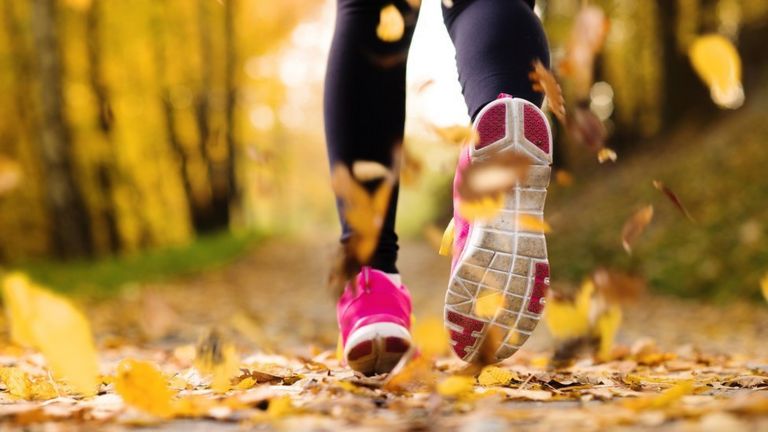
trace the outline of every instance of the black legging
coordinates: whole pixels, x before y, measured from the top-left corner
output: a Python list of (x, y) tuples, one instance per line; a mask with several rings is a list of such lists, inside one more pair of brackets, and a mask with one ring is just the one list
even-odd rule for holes
[[(406, 85), (406, 61), (418, 14), (406, 0), (338, 0), (336, 24), (325, 81), (324, 110), (326, 135), (329, 157), (332, 164), (340, 161), (350, 166), (357, 160), (375, 161), (388, 166), (392, 164), (392, 153), (395, 146), (402, 142), (404, 132)], [(526, 99), (538, 105), (542, 103), (542, 95), (533, 91), (528, 76), (533, 60), (539, 59), (549, 66), (548, 44), (540, 22), (533, 12), (533, 0), (456, 0), (451, 8), (443, 7), (444, 21), (455, 47), (458, 72), (469, 114), (473, 118), (482, 107), (503, 93)], [(381, 234), (380, 243), (369, 265), (386, 272), (395, 273), (398, 245), (394, 227), (398, 192), (395, 187)], [(376, 34), (381, 8), (390, 3), (394, 4), (405, 18), (406, 26), (403, 38), (395, 42), (383, 42)], [(350, 231), (342, 215), (343, 242), (349, 237)]]

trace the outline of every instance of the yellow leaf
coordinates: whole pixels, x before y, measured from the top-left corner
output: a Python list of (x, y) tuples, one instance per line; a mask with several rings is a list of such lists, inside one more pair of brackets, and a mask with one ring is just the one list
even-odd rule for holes
[(719, 34), (709, 34), (698, 37), (689, 48), (689, 56), (694, 68), (701, 78), (709, 87), (713, 101), (720, 106), (733, 109), (740, 107), (744, 101), (744, 92), (741, 80), (741, 60), (737, 50), (731, 41)]
[(34, 317), (33, 292), (35, 291), (27, 277), (20, 273), (11, 273), (3, 279), (3, 296), (6, 307), (5, 309), (10, 328), (11, 341), (21, 346), (28, 347), (34, 347), (35, 343), (30, 325)]
[(656, 396), (644, 397), (634, 399), (626, 400), (623, 405), (634, 410), (640, 410), (661, 409), (666, 408), (683, 398), (685, 396), (692, 393), (694, 389), (694, 385), (693, 381), (682, 381)]
[(613, 306), (596, 320), (596, 331), (600, 338), (600, 344), (598, 354), (598, 358), (605, 361), (609, 360), (613, 345), (614, 340), (620, 326), (622, 319), (622, 313), (620, 307), (616, 306)]
[(379, 39), (385, 42), (397, 42), (403, 37), (405, 26), (404, 18), (394, 4), (389, 4), (381, 9), (379, 23), (376, 30), (377, 35)]
[(256, 385), (256, 381), (251, 377), (246, 377), (245, 379), (241, 380), (238, 384), (234, 386), (234, 388), (242, 390), (246, 390), (251, 388)]
[(463, 145), (476, 143), (479, 139), (478, 132), (468, 125), (454, 125), (442, 127), (431, 125), (431, 129), (443, 140), (450, 144), (459, 146)]
[(232, 379), (238, 375), (240, 370), (240, 360), (234, 345), (225, 341), (218, 331), (213, 330), (198, 344), (194, 364), (196, 369), (203, 375), (212, 375), (211, 389), (215, 392), (219, 393), (223, 393), (229, 390), (231, 386)]
[(505, 386), (509, 384), (514, 380), (519, 380), (519, 378), (515, 372), (495, 366), (486, 366), (482, 371), (478, 377), (478, 384), (485, 386)]
[(451, 376), (438, 383), (437, 388), (437, 392), (441, 395), (447, 397), (452, 397), (456, 398), (468, 395), (474, 392), (474, 386), (475, 382), (474, 378), (467, 376)]
[(764, 298), (768, 301), (768, 272), (761, 280), (760, 282), (761, 288), (762, 293)]
[(520, 214), (517, 221), (520, 228), (523, 230), (531, 232), (550, 233), (551, 229), (550, 225), (540, 216), (535, 216), (528, 214)]
[(451, 256), (454, 238), (455, 232), (454, 221), (452, 218), (443, 234), (439, 250), (439, 255), (444, 256)]
[(597, 156), (599, 163), (603, 163), (609, 160), (614, 163), (617, 159), (617, 155), (615, 151), (609, 148), (605, 147), (598, 152)]
[(466, 219), (472, 221), (477, 220), (488, 219), (496, 216), (503, 207), (504, 201), (504, 193), (499, 193), (494, 196), (486, 196), (478, 200), (471, 201), (467, 200), (463, 200), (459, 201), (458, 208), (459, 214)]
[(290, 414), (296, 411), (295, 407), (294, 407), (290, 396), (286, 395), (271, 399), (268, 406), (267, 411), (267, 415), (272, 418), (280, 418)]
[(440, 356), (445, 353), (449, 345), (448, 338), (442, 319), (431, 317), (419, 321), (414, 325), (413, 332), (413, 338), (416, 345), (419, 349), (422, 355), (428, 358)]
[(130, 359), (125, 359), (118, 364), (115, 382), (115, 390), (127, 404), (141, 410), (159, 417), (167, 418), (172, 416), (174, 412), (171, 399), (174, 395), (164, 375), (152, 363)]
[(0, 370), (0, 380), (6, 387), (8, 393), (19, 398), (27, 400), (46, 400), (53, 399), (60, 396), (54, 385), (49, 377), (32, 377), (21, 369), (14, 367), (2, 367)]
[(492, 292), (492, 293), (478, 297), (476, 301), (474, 311), (476, 315), (486, 318), (492, 318), (499, 309), (503, 307), (505, 302), (504, 297), (500, 292)]
[(574, 301), (562, 300), (551, 297), (548, 300), (544, 315), (544, 319), (551, 334), (558, 339), (567, 339), (586, 335), (590, 330), (589, 314), (591, 303), (591, 297), (594, 290), (594, 284), (589, 281), (584, 283)]
[(12, 329), (12, 338), (15, 342), (33, 347), (39, 350), (45, 358), (47, 366), (53, 375), (67, 382), (78, 392), (87, 396), (95, 395), (99, 387), (98, 372), (98, 359), (89, 323), (85, 317), (63, 297), (33, 285), (21, 274), (12, 274), (5, 278), (3, 285), (4, 297), (7, 305), (6, 309)]

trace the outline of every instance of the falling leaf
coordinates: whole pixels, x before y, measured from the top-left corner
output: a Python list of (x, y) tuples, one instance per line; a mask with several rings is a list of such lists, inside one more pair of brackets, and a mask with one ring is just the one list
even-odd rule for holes
[(622, 230), (622, 244), (627, 253), (631, 253), (632, 249), (631, 246), (644, 231), (653, 218), (654, 210), (652, 205), (648, 205), (635, 212), (625, 223)]
[(646, 288), (645, 281), (641, 278), (617, 271), (599, 268), (592, 273), (592, 279), (596, 290), (608, 303), (615, 304), (632, 301), (637, 299), (645, 292)]
[(13, 273), (3, 279), (3, 296), (6, 303), (6, 311), (11, 328), (11, 337), (14, 342), (38, 349), (44, 356), (48, 367), (55, 376), (65, 381), (80, 393), (86, 396), (94, 395), (98, 389), (98, 360), (89, 323), (85, 317), (63, 297), (33, 285), (23, 274)]
[(403, 38), (405, 23), (403, 16), (394, 4), (388, 4), (381, 9), (379, 23), (376, 29), (376, 33), (380, 40), (387, 42), (396, 42)]
[(410, 151), (407, 147), (403, 147), (402, 156), (402, 168), (400, 174), (400, 180), (402, 185), (415, 185), (421, 176), (424, 170), (424, 163)]
[(603, 123), (589, 107), (581, 106), (576, 106), (567, 118), (566, 127), (568, 134), (576, 143), (584, 146), (593, 151), (597, 151), (604, 147), (607, 136), (607, 131)]
[(0, 196), (1, 196), (17, 188), (21, 182), (22, 176), (22, 170), (20, 164), (17, 162), (4, 156), (0, 155)]
[(468, 376), (453, 375), (444, 379), (437, 384), (437, 391), (441, 396), (453, 398), (457, 398), (468, 395), (474, 392), (475, 379)]
[(551, 71), (548, 70), (540, 60), (535, 60), (533, 64), (533, 71), (529, 73), (529, 78), (534, 83), (532, 87), (534, 91), (544, 94), (549, 108), (558, 120), (565, 125), (566, 121), (566, 113), (565, 102), (561, 88)]
[(622, 321), (622, 314), (621, 310), (617, 305), (609, 308), (606, 312), (602, 314), (597, 318), (595, 326), (599, 341), (598, 358), (605, 361), (609, 360), (613, 345), (614, 340)]
[(768, 301), (768, 273), (766, 273), (766, 275), (761, 279), (760, 284), (763, 297)]
[(518, 217), (517, 222), (520, 229), (531, 232), (550, 233), (551, 229), (550, 225), (540, 216), (535, 216), (528, 214), (520, 214)]
[(500, 193), (494, 196), (488, 196), (481, 198), (478, 200), (462, 200), (458, 202), (458, 213), (465, 219), (471, 221), (489, 219), (497, 215), (504, 205), (504, 193)]
[(438, 253), (442, 256), (451, 256), (453, 246), (455, 231), (454, 219), (452, 218), (449, 223), (444, 232), (442, 236)]
[(518, 376), (515, 372), (495, 366), (486, 366), (481, 372), (477, 379), (478, 383), (483, 386), (508, 386), (512, 381), (519, 380)]
[(414, 342), (422, 356), (429, 358), (436, 357), (446, 353), (449, 345), (447, 333), (442, 319), (430, 317), (425, 319), (420, 319), (414, 324), (412, 333)]
[(544, 312), (544, 320), (550, 333), (557, 339), (570, 339), (585, 335), (589, 332), (590, 326), (589, 317), (594, 289), (594, 285), (590, 282), (585, 282), (581, 287), (574, 300), (557, 298), (551, 293), (547, 300), (547, 306)]
[(499, 292), (492, 292), (492, 293), (478, 297), (476, 301), (474, 311), (477, 316), (485, 318), (491, 318), (496, 315), (497, 311), (504, 306), (504, 296)]
[(607, 161), (616, 162), (617, 158), (616, 152), (609, 148), (605, 147), (600, 149), (597, 156), (599, 163), (604, 163)]
[(501, 152), (486, 159), (475, 161), (464, 169), (461, 173), (461, 181), (458, 186), (457, 191), (461, 200), (474, 201), (488, 197), (495, 197), (510, 190), (522, 180), (526, 178), (532, 162), (528, 156), (514, 152)]
[(557, 170), (555, 174), (555, 180), (558, 185), (564, 187), (570, 187), (573, 185), (574, 181), (573, 175), (567, 171), (563, 170)]
[(653, 184), (656, 189), (664, 193), (664, 194), (682, 214), (692, 222), (696, 222), (695, 221), (687, 209), (679, 198), (670, 188), (660, 181), (656, 180), (653, 180)]
[(577, 99), (582, 99), (587, 97), (593, 81), (595, 57), (599, 53), (603, 46), (610, 26), (607, 16), (600, 7), (593, 5), (588, 5), (581, 8), (575, 18), (565, 50), (565, 54), (558, 66), (558, 72), (572, 81)]
[(710, 89), (711, 97), (716, 104), (724, 108), (735, 109), (743, 105), (745, 97), (741, 79), (742, 70), (741, 59), (737, 50), (731, 41), (719, 34), (709, 34), (698, 37), (689, 47), (689, 57), (696, 72)]
[(352, 231), (352, 235), (348, 242), (349, 250), (358, 263), (363, 264), (367, 263), (377, 246), (380, 232), (389, 203), (390, 196), (394, 185), (394, 179), (391, 173), (384, 178), (376, 190), (371, 194), (351, 176), (348, 169), (342, 164), (338, 164), (334, 167), (332, 178), (333, 188), (336, 194), (343, 202), (343, 209), (346, 221)]
[(174, 412), (172, 401), (174, 393), (170, 388), (164, 375), (152, 363), (130, 359), (125, 359), (118, 364), (115, 382), (115, 390), (127, 404), (158, 417), (167, 418), (172, 416)]
[(457, 146), (468, 145), (476, 142), (480, 139), (478, 133), (470, 126), (455, 125), (443, 127), (440, 127), (430, 124), (432, 131), (447, 143)]
[(431, 87), (434, 83), (434, 79), (430, 78), (420, 83), (416, 86), (416, 93), (420, 93), (424, 92), (427, 88)]
[(389, 169), (380, 163), (373, 161), (358, 160), (353, 163), (352, 168), (352, 172), (355, 179), (360, 182), (366, 182), (385, 178), (390, 174)]
[(196, 369), (203, 375), (212, 375), (211, 387), (216, 393), (221, 393), (225, 392), (231, 388), (232, 379), (238, 375), (240, 363), (239, 357), (235, 348), (232, 344), (225, 340), (218, 330), (212, 329), (198, 344), (196, 350), (196, 355), (194, 363)]
[(388, 377), (382, 388), (385, 390), (397, 393), (410, 393), (422, 391), (431, 391), (434, 387), (436, 380), (435, 374), (432, 367), (432, 360), (425, 356), (420, 356), (409, 362), (404, 363), (403, 367), (398, 370), (394, 370)]

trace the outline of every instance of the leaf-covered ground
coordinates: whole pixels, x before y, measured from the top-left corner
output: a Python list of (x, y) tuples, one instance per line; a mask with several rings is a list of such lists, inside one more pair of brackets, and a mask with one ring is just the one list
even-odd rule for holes
[[(102, 379), (99, 395), (88, 398), (72, 396), (46, 374), (41, 355), (3, 344), (0, 360), (4, 373), (0, 407), (3, 429), (63, 430), (87, 427), (120, 430), (142, 426), (163, 430), (237, 430), (248, 428), (292, 430), (375, 429), (398, 430), (507, 430), (513, 427), (529, 430), (587, 430), (648, 428), (726, 430), (768, 427), (768, 346), (764, 343), (768, 329), (768, 311), (764, 306), (739, 303), (716, 306), (651, 295), (624, 309), (625, 320), (610, 362), (596, 363), (588, 356), (561, 370), (551, 368), (552, 342), (542, 325), (523, 351), (494, 368), (486, 368), (478, 377), (462, 375), (462, 364), (446, 354), (433, 364), (423, 356), (392, 378), (363, 378), (339, 366), (334, 351), (336, 337), (334, 301), (324, 285), (332, 243), (321, 239), (314, 241), (271, 241), (231, 266), (194, 277), (131, 288), (115, 299), (82, 305), (93, 325), (100, 356)], [(400, 269), (414, 294), (418, 328), (429, 336), (430, 325), (440, 316), (448, 263), (424, 243), (404, 244)], [(194, 345), (213, 326), (237, 347), (237, 375), (227, 393), (214, 393), (211, 380), (197, 372)], [(142, 369), (141, 359), (159, 367), (163, 374)], [(8, 371), (27, 372), (14, 383)], [(17, 396), (20, 386), (27, 390), (28, 402)]]

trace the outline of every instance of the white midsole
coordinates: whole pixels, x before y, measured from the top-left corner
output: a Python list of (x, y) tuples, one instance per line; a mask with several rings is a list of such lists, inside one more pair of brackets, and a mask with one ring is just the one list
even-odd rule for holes
[(364, 341), (373, 340), (380, 338), (396, 337), (405, 340), (410, 343), (412, 339), (409, 331), (404, 327), (395, 323), (385, 322), (371, 324), (361, 327), (350, 334), (345, 345), (344, 354), (344, 358), (346, 359), (351, 349)]

